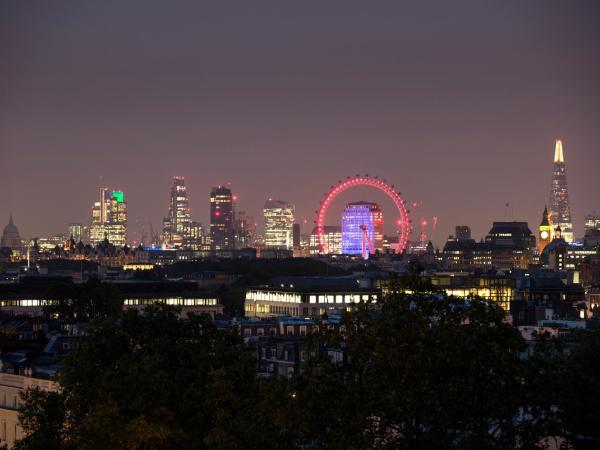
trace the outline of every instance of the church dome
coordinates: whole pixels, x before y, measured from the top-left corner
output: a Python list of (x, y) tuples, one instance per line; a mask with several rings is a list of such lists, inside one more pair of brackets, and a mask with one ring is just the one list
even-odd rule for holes
[(0, 247), (8, 247), (14, 250), (17, 250), (21, 248), (21, 240), (17, 226), (14, 224), (13, 219), (11, 215), (8, 223), (4, 229), (0, 243)]

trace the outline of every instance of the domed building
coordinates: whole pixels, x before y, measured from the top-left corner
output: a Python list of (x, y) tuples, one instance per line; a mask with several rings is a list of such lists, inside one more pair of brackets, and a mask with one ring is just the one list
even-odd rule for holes
[(21, 251), (22, 244), (18, 229), (14, 223), (11, 215), (9, 219), (9, 222), (4, 229), (0, 242), (0, 247), (8, 247), (17, 252)]

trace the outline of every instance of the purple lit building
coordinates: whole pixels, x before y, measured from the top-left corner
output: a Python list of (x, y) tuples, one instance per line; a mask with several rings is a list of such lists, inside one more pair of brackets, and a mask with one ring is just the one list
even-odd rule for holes
[(375, 228), (373, 210), (373, 203), (367, 202), (355, 202), (347, 204), (342, 215), (342, 253), (350, 255), (361, 255), (363, 243), (363, 231), (360, 226), (365, 225), (369, 242), (373, 243), (375, 235)]

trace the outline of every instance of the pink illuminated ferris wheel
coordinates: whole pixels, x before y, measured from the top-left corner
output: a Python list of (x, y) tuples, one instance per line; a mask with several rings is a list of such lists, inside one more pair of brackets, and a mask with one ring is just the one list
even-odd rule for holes
[(373, 177), (356, 175), (356, 177), (349, 177), (345, 180), (341, 181), (330, 189), (321, 203), (317, 212), (316, 225), (320, 253), (325, 254), (329, 253), (326, 245), (324, 233), (325, 225), (325, 219), (328, 209), (335, 198), (341, 193), (351, 188), (361, 186), (367, 186), (375, 188), (385, 193), (394, 203), (398, 211), (399, 216), (396, 222), (398, 237), (398, 245), (395, 253), (402, 253), (405, 249), (410, 231), (410, 221), (405, 204), (399, 193), (394, 190), (394, 186), (388, 184), (383, 180)]

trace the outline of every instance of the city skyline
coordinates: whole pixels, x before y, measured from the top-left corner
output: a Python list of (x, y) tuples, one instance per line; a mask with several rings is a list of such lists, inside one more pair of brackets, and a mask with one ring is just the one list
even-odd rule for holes
[[(599, 4), (585, 1), (574, 8), (557, 2), (532, 2), (504, 5), (488, 2), (466, 2), (463, 6), (389, 5), (366, 9), (357, 2), (345, 2), (342, 10), (331, 5), (274, 6), (266, 16), (243, 4), (233, 11), (221, 6), (178, 5), (167, 8), (150, 2), (144, 8), (103, 4), (69, 7), (63, 1), (30, 10), (19, 4), (2, 5), (0, 55), (6, 63), (0, 82), (0, 164), (7, 169), (0, 180), (0, 223), (7, 223), (10, 212), (24, 237), (62, 233), (70, 222), (88, 223), (90, 201), (104, 185), (126, 192), (128, 200), (128, 227), (134, 238), (150, 222), (160, 231), (173, 175), (185, 175), (194, 219), (209, 225), (207, 197), (211, 187), (230, 182), (242, 209), (257, 218), (266, 198), (284, 198), (295, 204), (304, 235), (311, 231), (318, 202), (331, 185), (349, 175), (369, 173), (394, 183), (408, 203), (422, 202), (423, 208), (412, 219), (439, 217), (435, 243), (439, 247), (457, 224), (470, 224), (475, 239), (485, 236), (493, 220), (516, 219), (536, 224), (548, 198), (555, 138), (563, 140), (575, 237), (582, 237), (584, 216), (598, 209), (600, 140), (596, 125), (600, 119), (600, 61)], [(339, 202), (362, 200), (363, 194)], [(100, 25), (108, 20), (113, 27), (109, 30)]]
[[(128, 229), (128, 243), (139, 243), (141, 238), (149, 232), (150, 224), (154, 229), (161, 230), (161, 224), (156, 225), (152, 221), (140, 222), (138, 218), (133, 226)], [(503, 211), (504, 216), (500, 216), (490, 217), (490, 222), (500, 220), (512, 220), (517, 221), (524, 220), (533, 224), (535, 220), (530, 221), (516, 215), (511, 204), (507, 202)], [(413, 222), (411, 237), (415, 240), (419, 239), (421, 215), (425, 214), (420, 206), (410, 215)], [(207, 230), (210, 225), (210, 196), (205, 195), (201, 196), (205, 201), (204, 209), (208, 209), (204, 215), (202, 206), (196, 209), (195, 216), (203, 217), (206, 216), (206, 220), (199, 221)], [(315, 220), (314, 213), (313, 217), (307, 216), (297, 217), (295, 222), (301, 225), (303, 235), (309, 235)], [(557, 163), (557, 155), (560, 147), (560, 162), (563, 166), (569, 162), (564, 155), (561, 139), (557, 139), (554, 144), (554, 149), (552, 152), (554, 156), (554, 167)], [(582, 231), (580, 236), (575, 232), (575, 239), (583, 237), (584, 223), (584, 217), (596, 210), (592, 209), (579, 219), (572, 220), (574, 230), (580, 228)], [(329, 213), (326, 225), (337, 226), (342, 222), (335, 220), (339, 214), (333, 213)], [(438, 232), (434, 240), (435, 246), (440, 246), (450, 234), (444, 235)], [(56, 232), (44, 233), (40, 233), (34, 236), (23, 235), (29, 238), (64, 234), (64, 230), (60, 230)], [(230, 189), (235, 197), (235, 203), (239, 203), (239, 196), (236, 190), (232, 188), (232, 183), (227, 183), (225, 186)], [(339, 210), (343, 212), (344, 202), (336, 201), (335, 207), (331, 209), (335, 211)], [(65, 222), (65, 228), (71, 223), (80, 223), (84, 225), (89, 225), (91, 221), (85, 219), (78, 222), (77, 221)], [(356, 202), (360, 198), (365, 197), (364, 193), (359, 195), (351, 191), (350, 195)], [(180, 180), (185, 184), (186, 176), (176, 175), (171, 177), (171, 180)], [(385, 235), (395, 235), (395, 228), (385, 228)], [(428, 240), (430, 237), (433, 230), (430, 223), (427, 223)], [(385, 212), (392, 217), (397, 214), (391, 207)], [(173, 188), (171, 187), (169, 198), (171, 204), (173, 200)], [(414, 207), (416, 202), (407, 201), (407, 205)], [(484, 227), (481, 237), (485, 236), (488, 230)], [(378, 192), (368, 191), (367, 192), (374, 195), (378, 195)], [(555, 176), (554, 173), (556, 166), (553, 170), (552, 180)], [(186, 205), (190, 203), (186, 196)], [(549, 194), (552, 198), (552, 187)], [(456, 225), (448, 226), (449, 230)], [(99, 190), (105, 190), (108, 188), (103, 187)], [(8, 215), (13, 216), (12, 210)], [(425, 207), (426, 213), (430, 212)], [(527, 216), (533, 215), (528, 212)], [(270, 201), (269, 197), (266, 202)], [(261, 207), (258, 211), (262, 211)]]

